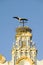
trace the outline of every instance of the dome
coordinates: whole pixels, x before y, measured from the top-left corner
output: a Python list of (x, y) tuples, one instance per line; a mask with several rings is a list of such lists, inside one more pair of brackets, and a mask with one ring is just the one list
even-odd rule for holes
[(2, 63), (3, 64), (6, 60), (4, 56), (0, 54), (0, 63)]

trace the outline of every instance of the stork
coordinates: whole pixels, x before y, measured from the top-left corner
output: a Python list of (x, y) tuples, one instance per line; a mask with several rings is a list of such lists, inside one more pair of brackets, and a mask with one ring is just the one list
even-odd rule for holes
[(25, 18), (13, 17), (14, 18), (20, 21), (21, 24), (22, 22), (24, 28), (24, 23), (28, 23), (24, 21), (28, 21), (29, 20)]

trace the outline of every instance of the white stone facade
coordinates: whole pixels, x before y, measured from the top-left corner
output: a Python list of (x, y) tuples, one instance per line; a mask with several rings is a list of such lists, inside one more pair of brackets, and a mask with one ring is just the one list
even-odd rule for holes
[[(3, 56), (0, 55), (0, 65), (40, 65), (39, 61), (37, 61), (37, 50), (34, 43), (32, 42), (32, 33), (30, 32), (30, 29), (28, 29), (28, 27), (27, 28), (25, 27), (23, 29), (25, 30), (22, 30), (22, 28), (20, 30), (18, 30), (17, 34), (16, 34), (16, 43), (15, 44), (14, 43), (12, 48), (12, 60), (11, 61), (6, 61), (6, 59)], [(21, 30), (23, 31), (21, 32)], [(27, 29), (28, 29), (28, 30)], [(43, 61), (42, 61), (43, 62)]]

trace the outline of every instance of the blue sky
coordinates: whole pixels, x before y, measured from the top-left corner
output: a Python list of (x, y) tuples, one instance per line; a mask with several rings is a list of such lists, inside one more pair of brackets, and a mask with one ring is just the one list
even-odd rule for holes
[(40, 61), (41, 60), (43, 59), (43, 51), (42, 53), (43, 49), (43, 0), (0, 0), (0, 54), (4, 55), (7, 59), (7, 60), (11, 60), (11, 51), (13, 43), (13, 42), (15, 39), (16, 28), (20, 25), (17, 20), (16, 20), (11, 17), (16, 16), (23, 17), (29, 19), (28, 23), (25, 24), (30, 27), (32, 30), (33, 36), (33, 40), (35, 43), (38, 50), (38, 54), (37, 57)]

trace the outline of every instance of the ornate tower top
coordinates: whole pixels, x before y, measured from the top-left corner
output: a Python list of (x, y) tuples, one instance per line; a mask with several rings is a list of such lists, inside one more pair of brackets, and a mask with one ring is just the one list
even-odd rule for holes
[(28, 27), (23, 25), (26, 23), (27, 23), (28, 19), (16, 17), (12, 17), (15, 18), (20, 21), (21, 24), (22, 22), (23, 26), (18, 27), (16, 30), (16, 43), (17, 44), (13, 45), (12, 52), (12, 60), (15, 62), (14, 65), (36, 65), (36, 58), (37, 54), (35, 45), (32, 40), (32, 30)]
[[(14, 17), (12, 17), (20, 21), (21, 24), (22, 22), (23, 26), (18, 27), (16, 30), (17, 34), (22, 33), (30, 32), (29, 33), (31, 34), (32, 30), (32, 29), (27, 26), (23, 25), (26, 23), (27, 23), (28, 19), (24, 18)], [(31, 36), (32, 36), (33, 35), (31, 35)]]

